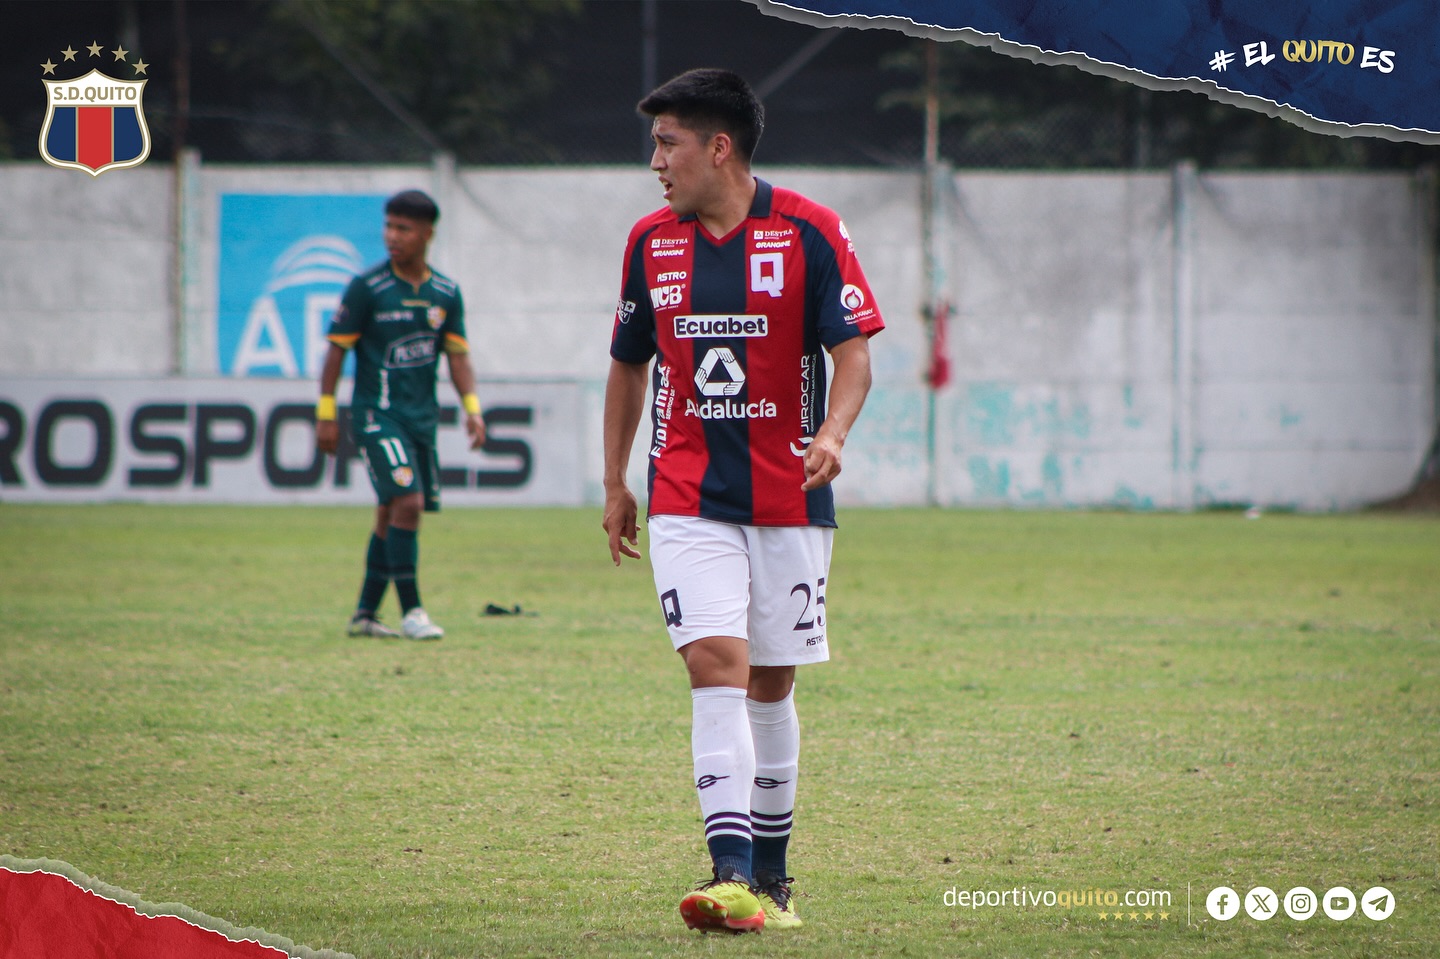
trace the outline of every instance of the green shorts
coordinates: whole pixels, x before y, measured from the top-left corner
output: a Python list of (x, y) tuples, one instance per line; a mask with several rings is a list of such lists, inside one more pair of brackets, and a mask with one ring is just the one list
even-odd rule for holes
[(440, 508), (440, 471), (434, 444), (419, 442), (411, 432), (382, 414), (372, 410), (365, 410), (362, 415), (357, 415), (352, 424), (353, 437), (367, 464), (369, 476), (379, 502), (384, 505), (397, 497), (422, 492), (424, 497), (424, 512), (438, 512)]

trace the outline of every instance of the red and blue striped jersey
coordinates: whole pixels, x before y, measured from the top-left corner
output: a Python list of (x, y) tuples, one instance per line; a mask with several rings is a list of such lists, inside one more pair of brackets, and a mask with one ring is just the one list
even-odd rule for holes
[(653, 358), (648, 514), (684, 515), (753, 526), (835, 526), (834, 496), (828, 485), (804, 493), (803, 454), (825, 417), (826, 369), (822, 351), (858, 335), (873, 335), (885, 326), (843, 223), (832, 210), (759, 179), (749, 217), (727, 237), (712, 238), (694, 215), (678, 217), (666, 207), (640, 220), (629, 234), (611, 346), (611, 357), (625, 363), (647, 363)]

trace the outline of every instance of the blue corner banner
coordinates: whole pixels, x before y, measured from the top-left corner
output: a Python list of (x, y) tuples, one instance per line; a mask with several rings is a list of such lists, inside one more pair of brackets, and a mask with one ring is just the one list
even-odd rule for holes
[(915, 36), (968, 42), (1044, 64), (1066, 64), (1156, 90), (1188, 90), (1294, 122), (1312, 131), (1343, 136), (1361, 135), (1440, 144), (1440, 4), (1432, 0), (1317, 0), (1305, 3), (1281, 3), (1265, 0), (905, 0), (751, 0), (766, 14), (819, 26), (894, 28)]

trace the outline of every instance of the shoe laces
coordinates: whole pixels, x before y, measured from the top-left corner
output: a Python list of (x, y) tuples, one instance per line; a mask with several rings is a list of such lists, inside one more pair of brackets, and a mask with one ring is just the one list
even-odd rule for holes
[(782, 911), (788, 909), (792, 894), (790, 886), (795, 881), (793, 877), (766, 877), (765, 881), (757, 885), (757, 891), (769, 896)]

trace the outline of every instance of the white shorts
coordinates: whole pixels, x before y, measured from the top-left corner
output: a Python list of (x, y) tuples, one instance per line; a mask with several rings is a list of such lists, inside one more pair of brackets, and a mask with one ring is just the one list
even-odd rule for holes
[(662, 515), (649, 518), (649, 545), (656, 587), (671, 640), (677, 650), (690, 642), (712, 636), (730, 636), (748, 639), (750, 665), (784, 666), (823, 662), (829, 659), (826, 629), (825, 585), (830, 561), (834, 529), (822, 527), (765, 527), (741, 526), (685, 516)]

